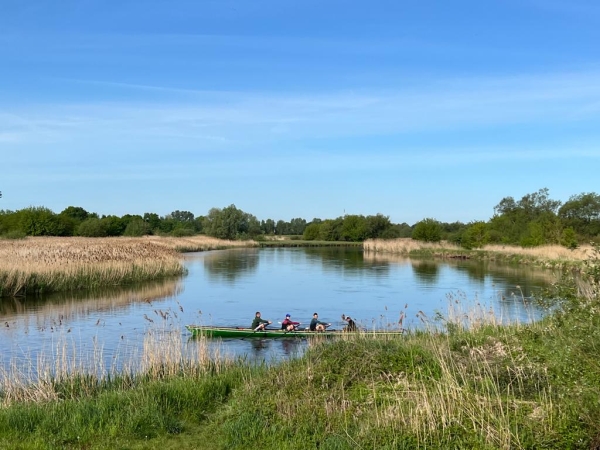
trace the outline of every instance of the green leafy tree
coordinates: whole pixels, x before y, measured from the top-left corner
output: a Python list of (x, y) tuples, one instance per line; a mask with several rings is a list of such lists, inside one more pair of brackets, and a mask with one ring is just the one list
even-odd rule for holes
[(567, 202), (559, 209), (558, 214), (566, 227), (572, 227), (575, 233), (590, 239), (600, 234), (600, 195), (593, 193), (583, 193), (577, 195), (571, 196)]
[(437, 242), (441, 241), (442, 235), (442, 228), (440, 222), (434, 219), (430, 218), (426, 218), (421, 221), (416, 223), (412, 235), (412, 239), (428, 242)]
[(63, 236), (67, 234), (64, 222), (61, 221), (56, 214), (49, 209), (44, 207), (28, 207), (17, 212), (18, 217), (19, 229), (28, 236)]
[(469, 224), (462, 234), (461, 239), (461, 243), (462, 247), (469, 249), (476, 248), (481, 248), (489, 242), (489, 237), (488, 226), (485, 222), (481, 221), (477, 221)]
[(368, 226), (368, 222), (364, 216), (354, 215), (346, 215), (343, 219), (341, 230), (340, 239), (346, 241), (358, 242), (363, 241), (368, 235), (369, 230)]
[(367, 230), (367, 238), (380, 238), (392, 225), (388, 216), (385, 216), (381, 214), (378, 214), (374, 216), (366, 216)]
[(123, 235), (128, 236), (135, 237), (139, 237), (150, 234), (151, 230), (146, 222), (144, 222), (143, 218), (138, 216), (139, 217), (134, 217), (129, 220), (125, 229)]
[(106, 230), (107, 236), (120, 236), (124, 235), (125, 230), (130, 220), (128, 219), (124, 220), (114, 215), (109, 215), (101, 218), (101, 220)]
[(152, 230), (159, 230), (160, 228), (161, 223), (161, 219), (158, 214), (154, 213), (150, 213), (146, 212), (148, 213), (144, 213), (143, 218), (144, 222), (148, 224), (149, 228)]
[[(510, 244), (541, 245), (533, 243), (557, 242), (561, 227), (557, 228), (554, 219), (562, 202), (550, 199), (548, 188), (543, 188), (537, 192), (525, 195), (517, 202), (511, 197), (504, 198), (494, 209), (494, 216), (490, 221), (490, 239), (494, 242), (499, 242)], [(549, 225), (553, 225), (546, 234), (543, 229)], [(538, 231), (540, 225), (543, 232)], [(539, 225), (530, 225), (535, 222)]]
[(336, 219), (328, 219), (324, 221), (320, 224), (320, 234), (319, 239), (326, 241), (337, 241), (341, 239), (341, 231), (343, 223), (343, 218), (338, 218)]
[(90, 213), (81, 207), (70, 206), (61, 211), (60, 215), (68, 217), (80, 223), (87, 219), (90, 215)]
[(104, 237), (108, 235), (108, 223), (104, 219), (92, 218), (88, 218), (80, 223), (76, 230), (76, 234), (80, 236), (89, 237)]
[(561, 245), (572, 250), (576, 249), (579, 245), (576, 233), (573, 228), (569, 227), (564, 229), (562, 234), (561, 241)]
[(270, 235), (275, 233), (275, 221), (272, 219), (268, 219), (266, 220), (261, 222), (261, 229), (264, 234), (266, 234)]
[(306, 226), (306, 227), (303, 234), (303, 239), (306, 240), (318, 240), (320, 235), (320, 231), (321, 225), (320, 223), (311, 223)]

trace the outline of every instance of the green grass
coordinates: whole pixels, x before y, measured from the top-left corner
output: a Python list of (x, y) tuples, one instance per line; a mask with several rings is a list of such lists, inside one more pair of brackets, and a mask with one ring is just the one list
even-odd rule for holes
[(600, 315), (571, 309), (568, 314), (560, 314), (528, 326), (484, 325), (475, 330), (456, 328), (450, 333), (415, 332), (398, 339), (349, 338), (313, 344), (305, 356), (270, 367), (252, 367), (239, 361), (222, 370), (158, 377), (150, 376), (108, 381), (91, 389), (92, 379), (56, 387), (61, 393), (61, 400), (42, 403), (14, 403), (0, 411), (0, 448), (46, 449), (57, 448), (182, 448), (241, 449), (256, 441), (264, 449), (449, 448), (589, 448), (600, 437), (600, 364), (597, 359), (600, 342)]

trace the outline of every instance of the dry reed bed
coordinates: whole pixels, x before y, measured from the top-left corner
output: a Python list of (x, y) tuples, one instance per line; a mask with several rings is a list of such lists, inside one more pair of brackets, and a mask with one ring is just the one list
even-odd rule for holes
[(80, 238), (35, 237), (17, 241), (0, 240), (0, 296), (14, 296), (29, 293), (82, 289), (119, 285), (169, 276), (180, 275), (185, 272), (179, 251), (197, 251), (238, 246), (248, 246), (248, 242), (234, 242), (205, 237), (175, 238), (156, 237), (134, 238)]
[[(501, 245), (487, 245), (476, 251), (483, 252), (493, 255), (516, 256), (530, 259), (552, 261), (568, 261), (575, 262), (582, 261), (590, 257), (592, 247), (588, 245), (582, 246), (574, 250), (570, 250), (564, 247), (557, 245), (551, 245), (529, 248), (525, 248), (517, 246)], [(463, 249), (457, 245), (445, 242), (437, 243), (430, 243), (418, 241), (408, 238), (400, 238), (402, 239), (388, 240), (370, 239), (365, 241), (363, 246), (364, 252), (386, 253), (404, 255), (425, 251), (430, 252), (435, 255), (445, 256), (462, 255), (474, 252)]]

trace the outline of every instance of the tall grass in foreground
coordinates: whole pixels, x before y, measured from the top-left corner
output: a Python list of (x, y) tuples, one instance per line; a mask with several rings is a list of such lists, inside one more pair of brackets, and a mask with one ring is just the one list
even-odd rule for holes
[(180, 328), (155, 327), (148, 330), (145, 336), (141, 352), (117, 354), (109, 367), (105, 365), (107, 360), (103, 354), (103, 349), (94, 340), (92, 350), (85, 353), (80, 352), (72, 336), (63, 332), (57, 339), (50, 354), (41, 352), (34, 361), (15, 358), (5, 365), (0, 367), (0, 404), (5, 407), (15, 403), (43, 403), (90, 395), (108, 387), (131, 388), (140, 382), (157, 381), (173, 377), (196, 378), (208, 372), (217, 373), (232, 364), (232, 359), (216, 346), (209, 346), (205, 339), (198, 338), (192, 345), (185, 345)]
[(237, 243), (205, 237), (175, 238), (150, 237), (144, 238), (76, 238), (38, 237), (18, 241), (0, 240), (0, 296), (13, 296), (47, 292), (96, 288), (107, 286), (120, 285), (170, 276), (180, 275), (185, 272), (179, 251), (197, 251), (243, 245), (249, 243)]
[(453, 308), (443, 319), (444, 330), (421, 314), (424, 324), (431, 327), (423, 331), (407, 331), (402, 338), (375, 338), (368, 333), (331, 340), (315, 339), (302, 357), (270, 367), (251, 367), (240, 361), (219, 362), (200, 345), (188, 356), (181, 349), (181, 334), (160, 330), (151, 333), (135, 368), (102, 379), (76, 371), (55, 371), (29, 385), (6, 384), (3, 388), (5, 406), (0, 412), (0, 446), (18, 443), (24, 448), (166, 448), (241, 449), (256, 441), (265, 449), (317, 448), (322, 449), (476, 448), (493, 449), (548, 448), (590, 448), (600, 433), (600, 369), (596, 356), (600, 341), (600, 316), (572, 310), (570, 315), (559, 314), (534, 323), (503, 325), (501, 318), (485, 307), (462, 311), (455, 301)]

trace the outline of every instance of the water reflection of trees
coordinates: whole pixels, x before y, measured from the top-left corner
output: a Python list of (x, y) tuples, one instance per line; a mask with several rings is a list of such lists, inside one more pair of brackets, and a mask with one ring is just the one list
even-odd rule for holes
[(69, 318), (87, 315), (97, 312), (103, 312), (125, 307), (135, 302), (150, 302), (155, 300), (177, 295), (183, 290), (181, 279), (175, 278), (126, 286), (80, 291), (73, 291), (57, 293), (45, 296), (33, 296), (21, 298), (6, 298), (0, 300), (0, 317), (4, 319), (30, 312), (35, 311), (37, 317), (56, 317)]
[(398, 255), (370, 252), (364, 253), (364, 259), (372, 262), (402, 265), (411, 264), (414, 273), (422, 282), (432, 284), (438, 280), (441, 267), (447, 266), (467, 275), (470, 280), (482, 284), (489, 281), (497, 287), (499, 296), (505, 300), (527, 298), (539, 294), (540, 287), (548, 286), (556, 281), (556, 274), (549, 270), (525, 265), (503, 264), (492, 261), (447, 259), (441, 260), (410, 258)]
[(437, 282), (439, 277), (439, 265), (432, 261), (420, 261), (416, 260), (411, 262), (413, 272), (418, 279), (422, 282), (426, 284), (433, 284)]
[(363, 275), (365, 269), (375, 269), (375, 276), (382, 275), (386, 275), (389, 271), (389, 262), (384, 259), (379, 260), (373, 257), (367, 257), (365, 253), (361, 249), (344, 247), (326, 247), (322, 248), (306, 248), (305, 253), (308, 259), (315, 261), (320, 261), (324, 269), (329, 271), (340, 272), (352, 275)]
[(258, 267), (259, 260), (258, 249), (244, 248), (246, 249), (233, 249), (223, 252), (217, 252), (206, 255), (203, 260), (205, 270), (209, 273), (211, 277), (231, 283), (235, 282), (238, 278), (256, 271)]

